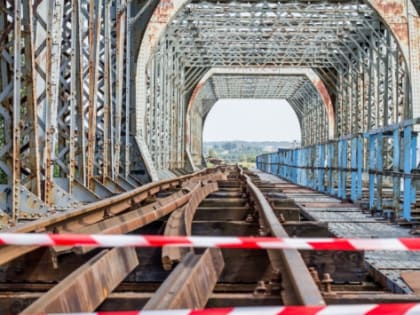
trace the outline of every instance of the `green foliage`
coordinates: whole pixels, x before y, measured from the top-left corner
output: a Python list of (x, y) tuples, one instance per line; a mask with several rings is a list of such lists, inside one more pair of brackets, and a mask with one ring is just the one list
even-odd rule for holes
[(216, 149), (210, 148), (208, 154), (209, 157), (213, 158), (217, 157), (217, 154), (215, 150)]
[(222, 141), (218, 142), (204, 142), (204, 156), (213, 158), (216, 157), (222, 159), (227, 163), (244, 163), (248, 167), (255, 166), (256, 156), (264, 153), (276, 151), (279, 147), (287, 148), (292, 146), (292, 142), (257, 142), (235, 141)]

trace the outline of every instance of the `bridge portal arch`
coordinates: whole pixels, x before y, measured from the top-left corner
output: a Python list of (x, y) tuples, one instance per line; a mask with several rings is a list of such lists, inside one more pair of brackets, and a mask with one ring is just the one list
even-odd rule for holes
[(420, 116), (419, 51), (418, 31), (420, 27), (418, 13), (411, 1), (395, 0), (353, 0), (338, 2), (262, 2), (248, 3), (236, 2), (228, 3), (179, 0), (166, 0), (159, 3), (147, 26), (137, 59), (136, 86), (136, 136), (149, 172), (153, 179), (160, 177), (159, 170), (185, 167), (189, 162), (187, 151), (186, 119), (188, 103), (196, 85), (211, 68), (253, 67), (304, 68), (309, 69), (318, 77), (323, 94), (330, 96), (332, 110), (327, 113), (334, 113), (334, 136), (348, 135), (383, 126), (409, 118)]

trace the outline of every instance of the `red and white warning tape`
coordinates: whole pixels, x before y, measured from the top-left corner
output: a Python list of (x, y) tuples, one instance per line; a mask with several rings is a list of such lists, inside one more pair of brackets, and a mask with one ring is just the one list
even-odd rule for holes
[(0, 245), (25, 245), (48, 246), (82, 246), (105, 247), (159, 247), (166, 246), (208, 248), (214, 247), (221, 248), (275, 249), (332, 250), (385, 250), (408, 251), (420, 251), (420, 238), (359, 239), (323, 238), (287, 238), (265, 237), (215, 237), (193, 236), (172, 236), (150, 235), (100, 235), (66, 234), (16, 233), (0, 233)]
[[(302, 315), (388, 315), (420, 315), (420, 304), (407, 303), (405, 304), (378, 304), (348, 305), (326, 306), (296, 306), (274, 307), (249, 307), (227, 308), (196, 310), (166, 310), (144, 311), (131, 311), (109, 312), (85, 313), (79, 313), (79, 315), (158, 315), (245, 315)], [(57, 314), (47, 314), (50, 315), (59, 315)], [(77, 313), (73, 313), (72, 315), (77, 315)]]

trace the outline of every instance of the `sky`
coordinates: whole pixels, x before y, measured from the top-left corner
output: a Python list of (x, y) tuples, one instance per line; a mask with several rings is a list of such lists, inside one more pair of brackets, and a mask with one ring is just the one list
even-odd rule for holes
[(210, 141), (239, 140), (252, 141), (291, 141), (296, 140), (300, 143), (300, 128), (297, 116), (287, 101), (283, 100), (263, 99), (222, 99), (215, 104), (209, 113), (205, 122), (203, 133), (203, 141)]

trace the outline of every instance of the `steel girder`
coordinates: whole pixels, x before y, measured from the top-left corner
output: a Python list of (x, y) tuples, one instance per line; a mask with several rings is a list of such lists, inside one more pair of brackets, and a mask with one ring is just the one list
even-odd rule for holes
[[(192, 91), (209, 67), (262, 67), (299, 67), (310, 68), (317, 74), (325, 89), (321, 93), (305, 94), (290, 102), (296, 108), (304, 106), (311, 109), (316, 103), (312, 117), (308, 112), (302, 116), (301, 123), (307, 126), (302, 132), (305, 144), (319, 141), (320, 128), (316, 128), (322, 114), (322, 102), (317, 101), (318, 96), (328, 95), (333, 102), (334, 122), (332, 137), (354, 134), (415, 117), (420, 109), (420, 96), (417, 91), (419, 70), (416, 66), (418, 58), (418, 16), (412, 3), (398, 0), (380, 0), (327, 2), (311, 1), (271, 1), (231, 2), (168, 0), (158, 5), (146, 31), (137, 61), (136, 134), (146, 150), (144, 154), (151, 173), (158, 178), (158, 170), (191, 165), (192, 157), (197, 161), (200, 148), (202, 123), (198, 117), (192, 118), (191, 127), (185, 119), (185, 105), (196, 90)], [(170, 122), (179, 139), (186, 138), (187, 146), (183, 141), (171, 143), (166, 139), (165, 120)], [(229, 77), (225, 86), (243, 86), (245, 78)], [(213, 91), (201, 100), (208, 106), (217, 96)], [(166, 115), (161, 115), (164, 105), (172, 108)], [(198, 110), (194, 114), (206, 117), (203, 111)], [(188, 142), (191, 137), (194, 149), (189, 148)], [(190, 127), (194, 129), (195, 136), (188, 134)], [(250, 96), (238, 90), (235, 95)], [(213, 81), (206, 90), (215, 86)], [(278, 89), (277, 96), (283, 96)], [(154, 127), (160, 126), (157, 133)]]
[[(148, 1), (150, 8), (131, 13), (133, 2), (123, 0), (54, 0), (24, 1), (0, 0), (0, 39), (0, 178), (1, 182), (0, 207), (15, 217), (30, 216), (48, 211), (53, 205), (62, 209), (80, 201), (86, 202), (131, 188), (140, 182), (168, 175), (165, 170), (191, 166), (186, 143), (188, 123), (186, 118), (189, 101), (198, 82), (212, 67), (310, 67), (324, 85), (323, 93), (315, 84), (317, 94), (304, 90), (288, 101), (298, 110), (305, 111), (301, 123), (305, 141), (313, 144), (323, 131), (315, 127), (323, 114), (326, 94), (331, 99), (334, 119), (333, 137), (353, 134), (420, 116), (419, 32), (420, 22), (416, 8), (411, 1), (400, 0), (292, 1), (213, 1), (163, 0), (159, 2), (146, 28), (140, 47), (133, 47), (143, 30), (132, 31), (136, 21), (142, 21), (157, 1)], [(209, 92), (210, 97), (200, 101), (204, 106), (195, 114), (196, 128), (201, 129), (199, 121), (217, 97)], [(138, 51), (135, 88), (131, 88), (134, 82), (133, 53)], [(239, 78), (227, 78), (230, 85), (239, 89), (243, 82), (231, 82)], [(275, 93), (281, 96), (285, 85)], [(201, 141), (198, 136), (193, 141)]]
[(257, 68), (226, 68), (213, 68), (207, 72), (196, 86), (189, 101), (186, 116), (185, 127), (186, 137), (186, 153), (191, 165), (200, 165), (202, 160), (202, 133), (205, 118), (217, 100), (225, 98), (233, 98), (286, 99), (295, 111), (302, 130), (302, 143), (308, 144), (327, 140), (334, 136), (334, 116), (331, 99), (325, 86), (318, 76), (309, 68), (277, 68), (271, 67)]
[(133, 177), (140, 158), (131, 136), (130, 109), (129, 94), (131, 89), (129, 80), (131, 68), (129, 55), (131, 38), (127, 30), (131, 28), (129, 19), (131, 6), (124, 0), (64, 0), (17, 1), (1, 0), (0, 7), (1, 54), (0, 59), (0, 182), (0, 209), (5, 210), (13, 219), (35, 217), (52, 209), (61, 209), (83, 202), (87, 202), (132, 188), (149, 179), (142, 169)]

